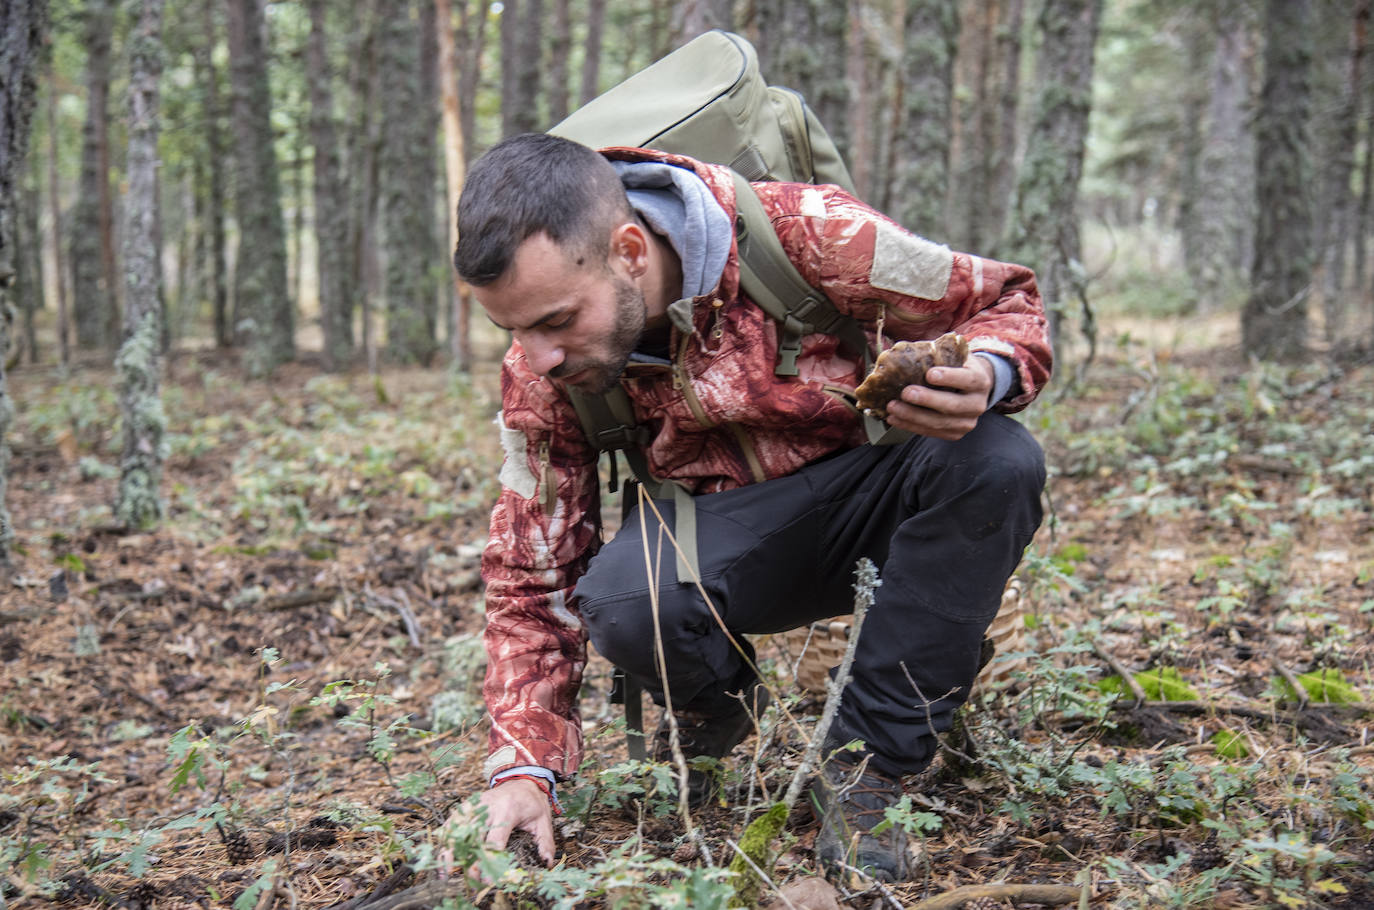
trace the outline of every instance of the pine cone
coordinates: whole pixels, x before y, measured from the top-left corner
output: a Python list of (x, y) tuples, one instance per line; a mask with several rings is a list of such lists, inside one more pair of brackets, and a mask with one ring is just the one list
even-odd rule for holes
[(1196, 872), (1203, 872), (1221, 865), (1225, 860), (1225, 852), (1218, 846), (1216, 834), (1212, 833), (1194, 851), (1190, 861), (1191, 868)]
[(238, 865), (251, 862), (256, 856), (257, 852), (252, 843), (241, 828), (233, 826), (216, 825), (225, 847), (228, 859), (231, 864)]

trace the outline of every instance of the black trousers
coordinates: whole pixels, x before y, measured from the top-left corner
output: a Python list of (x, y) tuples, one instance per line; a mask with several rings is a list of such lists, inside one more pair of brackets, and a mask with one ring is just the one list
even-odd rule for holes
[[(876, 767), (891, 774), (919, 772), (935, 755), (935, 733), (948, 729), (976, 674), (982, 638), (999, 607), (1003, 590), (1040, 522), (1044, 466), (1041, 448), (1017, 422), (989, 411), (971, 433), (955, 443), (918, 436), (896, 446), (863, 446), (810, 465), (789, 476), (695, 499), (702, 585), (719, 617), (752, 659), (746, 635), (778, 632), (853, 610), (854, 565), (865, 555), (878, 566), (882, 583), (867, 615), (833, 732), (840, 740), (863, 739)], [(676, 583), (673, 551), (651, 510), (646, 517), (648, 559), (638, 506), (595, 558), (574, 592), (593, 643), (602, 655), (641, 680), (660, 705), (666, 683), (675, 709), (719, 710), (753, 677), (748, 663), (723, 630), (695, 585)], [(667, 679), (658, 677), (650, 589), (656, 588)], [(673, 502), (654, 501), (668, 528), (673, 528)]]

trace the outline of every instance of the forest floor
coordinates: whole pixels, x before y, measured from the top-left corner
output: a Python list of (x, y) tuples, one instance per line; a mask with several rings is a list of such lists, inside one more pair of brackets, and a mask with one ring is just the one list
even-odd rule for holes
[[(429, 882), (437, 830), (455, 804), (480, 788), (486, 736), (480, 705), (482, 598), (477, 570), (497, 468), (495, 363), (464, 380), (433, 369), (329, 377), (298, 363), (267, 383), (246, 382), (233, 361), (199, 354), (176, 359), (164, 394), (169, 421), (165, 524), (153, 532), (126, 535), (111, 526), (119, 450), (112, 374), (23, 368), (10, 375), (18, 410), (8, 501), (20, 543), (13, 583), (0, 597), (0, 905), (325, 907)], [(827, 895), (847, 906), (963, 905), (965, 885), (1063, 884), (1095, 907), (1374, 907), (1374, 713), (1374, 495), (1374, 357), (1355, 351), (1295, 369), (1250, 364), (1232, 347), (1157, 346), (1122, 333), (1075, 387), (1055, 386), (1022, 418), (1047, 447), (1049, 517), (1023, 563), (1020, 647), (965, 712), (968, 734), (917, 780), (895, 821), (911, 831), (913, 881), (880, 889), (852, 878)], [(746, 823), (785, 790), (819, 706), (788, 680), (789, 658), (777, 641), (759, 652), (791, 719), (774, 712), (724, 771), (729, 802), (693, 814), (698, 840), (688, 839), (665, 768), (625, 764), (623, 726), (604, 661), (592, 659), (582, 701), (588, 760), (583, 775), (562, 787), (558, 870), (540, 875), (514, 867), (484, 889), (447, 885), (446, 896), (484, 906), (717, 906), (731, 892), (723, 871)], [(798, 906), (827, 906), (796, 891), (814, 874), (815, 821), (801, 808), (790, 819), (768, 871)], [(1033, 906), (1026, 891), (981, 906)], [(1142, 687), (1143, 705), (1117, 677), (1124, 669)], [(459, 858), (477, 855), (459, 833)]]

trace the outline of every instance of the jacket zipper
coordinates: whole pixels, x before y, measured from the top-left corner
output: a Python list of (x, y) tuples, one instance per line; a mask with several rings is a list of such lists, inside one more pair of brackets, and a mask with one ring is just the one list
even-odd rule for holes
[(546, 515), (552, 515), (556, 506), (557, 486), (557, 479), (551, 467), (550, 442), (542, 441), (539, 447), (540, 480), (543, 494), (541, 502)]
[(694, 391), (683, 362), (691, 336), (685, 336), (679, 349), (678, 356), (673, 362), (672, 367), (673, 386), (675, 390), (682, 392), (685, 400), (694, 417), (702, 427), (710, 428), (716, 425), (706, 414), (702, 405)]

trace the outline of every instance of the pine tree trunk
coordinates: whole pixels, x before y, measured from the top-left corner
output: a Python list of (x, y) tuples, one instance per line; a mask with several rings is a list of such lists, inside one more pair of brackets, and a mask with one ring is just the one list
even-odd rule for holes
[(450, 320), (450, 353), (455, 369), (461, 372), (470, 372), (472, 365), (470, 329), (471, 325), (471, 303), (463, 283), (450, 262), (457, 241), (456, 208), (466, 173), (466, 138), (463, 132), (452, 27), (450, 0), (435, 0), (440, 52), (439, 63), (445, 157), (446, 201), (445, 235), (447, 243), (444, 267), (453, 284), (453, 308)]
[(108, 100), (111, 75), (111, 43), (116, 9), (109, 0), (90, 0), (82, 11), (85, 20), (87, 107), (83, 130), (79, 189), (71, 217), (72, 311), (77, 347), (84, 349), (111, 348), (117, 337), (118, 318), (114, 287), (106, 273), (103, 253), (105, 230), (111, 223), (110, 206), (108, 137)]
[(1258, 218), (1249, 297), (1242, 316), (1242, 338), (1248, 352), (1266, 359), (1288, 359), (1302, 356), (1306, 348), (1308, 305), (1314, 258), (1308, 144), (1310, 121), (1310, 88), (1312, 7), (1310, 0), (1267, 0), (1265, 11), (1264, 83), (1256, 117)]
[(129, 143), (127, 163), (128, 190), (124, 253), (126, 281), (123, 342), (116, 360), (119, 377), (123, 440), (120, 485), (114, 516), (128, 529), (150, 528), (163, 516), (159, 499), (165, 419), (160, 396), (162, 291), (157, 218), (157, 159), (159, 84), (162, 66), (161, 28), (162, 0), (141, 0), (136, 9), (138, 20), (130, 32)]
[(376, 0), (367, 0), (357, 14), (358, 25), (350, 48), (353, 65), (349, 80), (354, 120), (350, 123), (345, 149), (344, 172), (347, 176), (348, 261), (347, 310), (350, 324), (360, 311), (360, 341), (370, 371), (376, 368), (376, 355), (372, 322), (372, 303), (377, 291), (376, 238), (377, 202), (381, 137), (378, 110), (377, 43), (380, 17)]
[(219, 89), (219, 79), (213, 60), (216, 32), (214, 11), (216, 0), (205, 0), (202, 8), (204, 40), (197, 44), (195, 52), (195, 72), (201, 91), (208, 202), (203, 211), (204, 223), (202, 230), (208, 248), (210, 292), (216, 348), (223, 349), (233, 344), (229, 309), (227, 275), (225, 226), (224, 147), (221, 122), (222, 112)]
[[(27, 151), (32, 112), (37, 94), (36, 69), (48, 23), (48, 5), (46, 0), (11, 0), (0, 6), (0, 122), (6, 126), (0, 133), (0, 568), (9, 568), (15, 536), (7, 503), (7, 485), (10, 455), (7, 437), (13, 413), (13, 405), (8, 391), (5, 368), (9, 353), (12, 318), (10, 291), (13, 282), (15, 249), (13, 220), (16, 183)], [(0, 582), (8, 584), (8, 572), (0, 576)]]
[(407, 117), (390, 119), (382, 138), (380, 181), (384, 240), (387, 355), (399, 363), (429, 363), (436, 350), (436, 277), (441, 264), (434, 241), (433, 205), (435, 113), (422, 102), (420, 48), (420, 36), (411, 16), (411, 0), (384, 0), (380, 7), (379, 59), (380, 95), (383, 110), (409, 112)]
[(286, 243), (279, 178), (271, 124), (271, 100), (267, 67), (267, 49), (263, 44), (265, 25), (258, 0), (228, 0), (228, 27), (233, 103), (234, 149), (237, 214), (240, 240), (235, 272), (236, 321), (244, 330), (245, 364), (250, 376), (263, 377), (294, 357), (294, 315), (287, 282)]
[(549, 63), (545, 88), (549, 113), (548, 118), (550, 125), (558, 123), (568, 115), (570, 87), (569, 70), (569, 55), (572, 42), (571, 0), (555, 0), (554, 32), (550, 39)]
[(735, 29), (733, 4), (732, 0), (681, 0), (673, 6), (671, 28), (672, 34), (671, 43), (674, 48), (679, 47), (711, 29), (721, 29), (729, 31)]
[(518, 106), (518, 61), (521, 40), (520, 27), (523, 0), (503, 0), (499, 23), (500, 49), (500, 63), (501, 137), (508, 137), (521, 131), (517, 114)]
[(66, 238), (59, 185), (58, 167), (59, 153), (57, 142), (57, 122), (55, 101), (56, 83), (49, 63), (49, 75), (46, 92), (49, 154), (48, 159), (48, 187), (53, 246), (53, 257), (57, 296), (56, 332), (59, 351), (59, 361), (64, 372), (70, 364), (70, 328), (67, 259), (64, 250)]
[[(1101, 0), (1046, 0), (1038, 20), (1042, 40), (1034, 118), (1018, 183), (1017, 202), (1003, 256), (1036, 269), (1040, 288), (1056, 330), (1072, 301), (1083, 301), (1077, 209), (1078, 188), (1083, 164), (1091, 97), (1094, 48), (1101, 12)], [(1089, 344), (1089, 359), (1095, 339), (1089, 314), (1085, 314), (1083, 329)]]
[(1332, 345), (1341, 338), (1349, 302), (1346, 268), (1346, 253), (1354, 220), (1355, 199), (1351, 192), (1351, 181), (1360, 151), (1358, 147), (1358, 122), (1367, 30), (1371, 11), (1368, 0), (1356, 3), (1346, 41), (1348, 46), (1338, 108), (1334, 114), (1332, 142), (1322, 153), (1325, 175), (1322, 188), (1324, 198), (1321, 242), (1316, 247), (1321, 258), (1322, 292), (1325, 338)]
[(580, 99), (582, 104), (586, 104), (599, 94), (600, 72), (605, 25), (606, 0), (587, 0), (587, 31), (585, 43)]
[(486, 45), (486, 7), (482, 0), (478, 0), (475, 12), (469, 0), (461, 0), (458, 42), (455, 49), (459, 74), (459, 104), (461, 131), (464, 138), (464, 168), (474, 159), (476, 144), (476, 98), (482, 69), (481, 65)]
[(325, 0), (309, 0), (308, 9), (311, 25), (307, 48), (307, 78), (311, 105), (310, 122), (314, 162), (314, 185), (313, 189), (318, 293), (323, 337), (323, 356), (325, 368), (331, 372), (345, 369), (353, 356), (353, 338), (346, 284), (349, 278), (348, 229), (343, 180), (340, 170), (326, 38)]
[[(37, 169), (31, 167), (26, 178), (17, 184), (15, 259), (16, 282), (15, 289), (20, 308), (23, 344), (30, 364), (38, 364), (40, 357), (36, 329), (36, 314), (43, 306), (43, 286), (41, 210), (41, 194)], [(36, 157), (29, 160), (37, 163)]]
[(997, 0), (985, 3), (962, 0), (956, 62), (954, 100), (952, 104), (951, 171), (948, 209), (949, 237), (961, 248), (988, 251), (1003, 234), (1016, 177), (1014, 161), (1019, 113), (1023, 0)]
[(946, 209), (949, 175), (954, 57), (957, 47), (959, 25), (957, 0), (913, 0), (907, 4), (903, 66), (903, 117), (893, 183), (894, 217), (911, 230), (939, 239), (948, 236)]
[(518, 42), (514, 69), (515, 87), (512, 102), (515, 106), (512, 112), (511, 125), (516, 133), (539, 131), (545, 125), (539, 113), (544, 7), (543, 0), (520, 0), (520, 14), (517, 26)]

